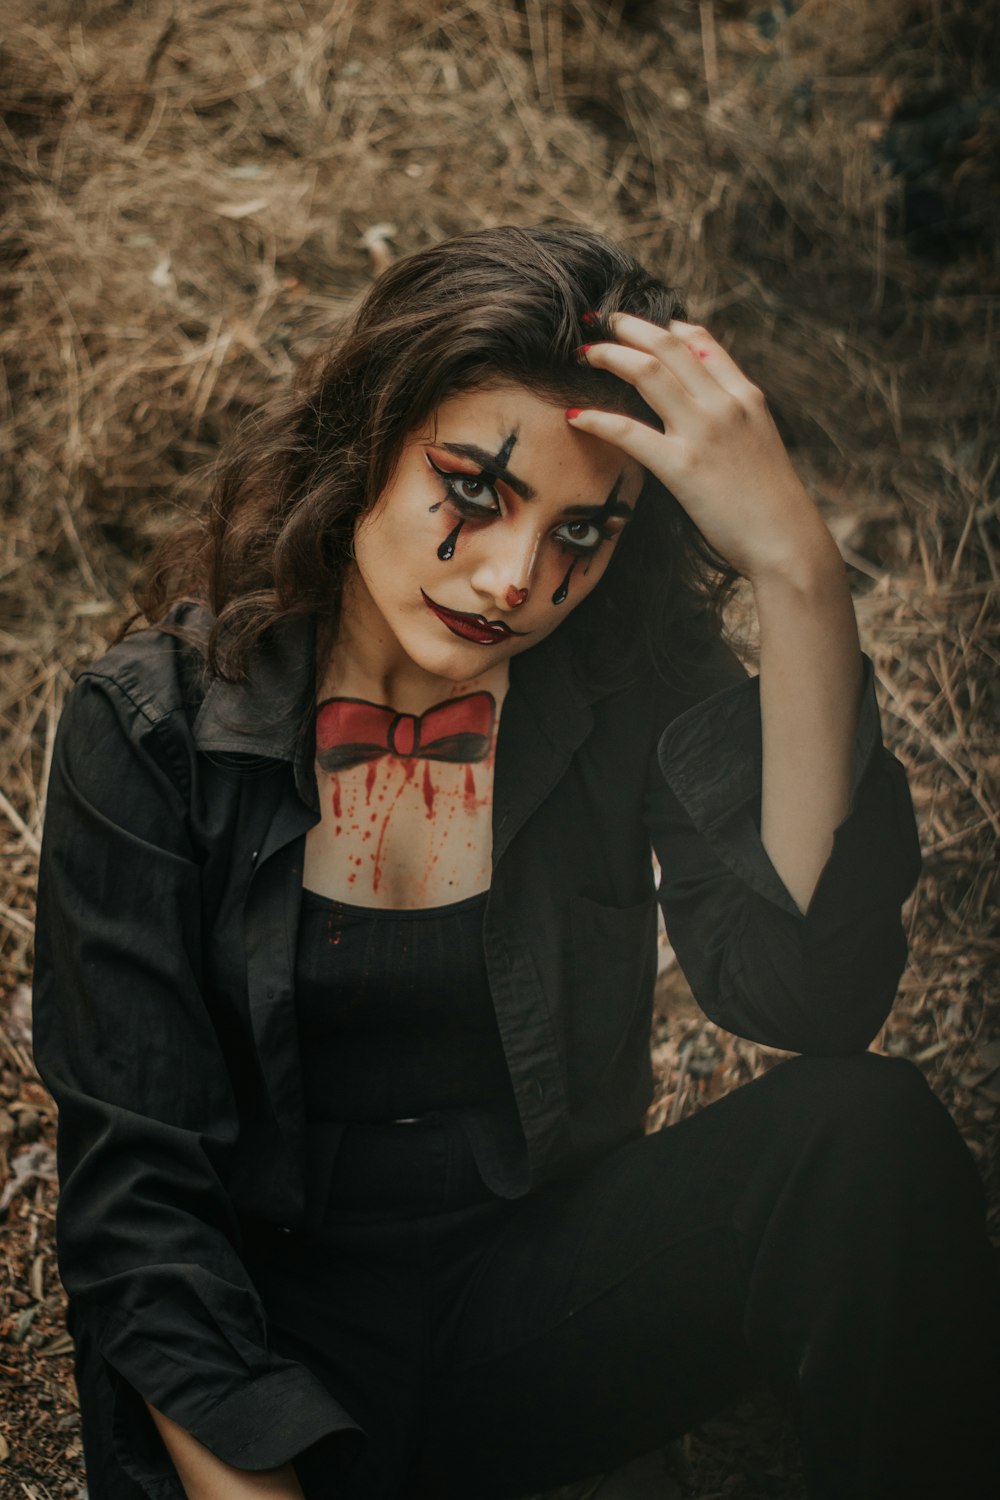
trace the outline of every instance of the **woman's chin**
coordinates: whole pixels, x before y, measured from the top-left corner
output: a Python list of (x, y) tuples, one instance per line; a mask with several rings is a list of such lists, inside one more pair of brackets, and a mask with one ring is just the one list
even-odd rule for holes
[(529, 650), (555, 631), (563, 621), (559, 620), (543, 627), (488, 645), (453, 638), (453, 643), (430, 642), (421, 634), (421, 638), (402, 643), (413, 664), (431, 675), (453, 683), (461, 683), (480, 678), (494, 669), (507, 665), (513, 658)]
[(421, 631), (421, 639), (401, 642), (411, 662), (429, 675), (454, 684), (464, 683), (480, 677), (508, 660), (516, 648), (513, 641), (484, 645), (455, 637), (450, 640), (430, 642)]

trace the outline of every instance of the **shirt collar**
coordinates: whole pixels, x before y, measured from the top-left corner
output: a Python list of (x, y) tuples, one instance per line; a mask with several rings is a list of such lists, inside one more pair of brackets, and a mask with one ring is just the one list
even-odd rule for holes
[(251, 654), (245, 679), (235, 683), (217, 677), (211, 680), (194, 723), (194, 738), (199, 751), (283, 760), (294, 763), (297, 789), (302, 800), (312, 807), (318, 807), (314, 772), (313, 707), (315, 699), (315, 622), (310, 616), (285, 617), (272, 628)]

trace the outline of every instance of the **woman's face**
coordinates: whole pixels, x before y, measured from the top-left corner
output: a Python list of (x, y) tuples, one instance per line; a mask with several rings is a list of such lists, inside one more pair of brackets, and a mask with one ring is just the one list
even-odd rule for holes
[(645, 476), (640, 466), (609, 444), (571, 429), (563, 409), (516, 384), (448, 397), (429, 420), (407, 440), (397, 470), (373, 510), (357, 524), (354, 543), (357, 572), (349, 597), (361, 616), (355, 620), (430, 674), (457, 682), (471, 679), (543, 640), (597, 586), (632, 515)]

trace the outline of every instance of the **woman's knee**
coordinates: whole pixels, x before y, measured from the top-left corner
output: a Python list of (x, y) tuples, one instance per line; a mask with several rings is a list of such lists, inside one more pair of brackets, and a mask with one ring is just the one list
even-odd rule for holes
[(838, 1056), (801, 1056), (776, 1066), (768, 1076), (786, 1128), (806, 1132), (818, 1126), (849, 1139), (862, 1140), (868, 1144), (911, 1146), (937, 1139), (962, 1145), (952, 1120), (918, 1068), (906, 1059), (869, 1053)]
[[(917, 1067), (905, 1060), (872, 1053), (838, 1057), (802, 1056), (776, 1066), (763, 1081), (770, 1096), (768, 1122), (770, 1143), (760, 1154), (756, 1179), (765, 1196), (822, 1217), (822, 1204), (835, 1206), (838, 1226), (850, 1221), (854, 1236), (891, 1243), (890, 1225), (905, 1225), (914, 1245), (932, 1239), (942, 1218), (948, 1226), (945, 1237), (970, 1244), (982, 1235), (983, 1188), (973, 1158), (950, 1116)], [(840, 1227), (834, 1239), (844, 1239)]]

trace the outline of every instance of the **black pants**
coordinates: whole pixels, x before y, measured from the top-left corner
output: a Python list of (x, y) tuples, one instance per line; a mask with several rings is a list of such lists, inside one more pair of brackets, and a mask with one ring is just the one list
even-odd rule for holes
[[(259, 1241), (253, 1269), (280, 1349), (315, 1369), (367, 1433), (361, 1456), (348, 1468), (335, 1438), (315, 1446), (296, 1464), (308, 1500), (502, 1500), (608, 1470), (669, 1441), (764, 1378), (785, 1395), (799, 1434), (810, 1495), (820, 1500), (987, 1496), (1000, 1480), (994, 1432), (1000, 1407), (1000, 1307), (978, 1176), (952, 1121), (912, 1064), (864, 1055), (791, 1060), (678, 1125), (614, 1151), (588, 1172), (508, 1203), (485, 1192), (459, 1139), (438, 1122), (349, 1133), (337, 1162), (329, 1223), (317, 1238), (280, 1235)], [(384, 1132), (415, 1132), (392, 1154)]]

